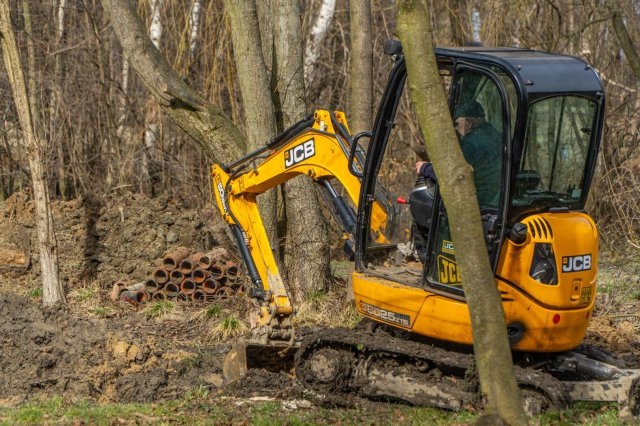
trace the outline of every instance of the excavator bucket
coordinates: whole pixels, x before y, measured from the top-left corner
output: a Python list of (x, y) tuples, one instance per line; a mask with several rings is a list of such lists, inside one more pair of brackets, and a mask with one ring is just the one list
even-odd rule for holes
[(262, 369), (274, 372), (288, 372), (293, 370), (294, 366), (294, 355), (298, 348), (298, 345), (283, 342), (279, 343), (272, 342), (268, 344), (253, 342), (249, 340), (240, 340), (234, 344), (225, 357), (223, 363), (223, 375), (227, 383), (239, 380), (245, 377), (250, 369)]

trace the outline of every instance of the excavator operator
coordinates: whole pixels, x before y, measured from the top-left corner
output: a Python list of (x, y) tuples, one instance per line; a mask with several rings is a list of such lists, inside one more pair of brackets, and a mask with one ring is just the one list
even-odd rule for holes
[[(468, 100), (459, 104), (454, 111), (454, 125), (465, 160), (473, 167), (474, 177), (478, 201), (481, 208), (498, 208), (501, 173), (501, 160), (502, 140), (501, 135), (492, 124), (486, 121), (483, 107), (476, 100)], [(424, 262), (427, 237), (433, 203), (433, 189), (427, 190), (433, 187), (437, 180), (432, 164), (428, 162), (421, 161), (416, 163), (415, 169), (419, 176), (409, 203), (415, 204), (411, 210), (414, 222), (413, 228), (414, 242), (420, 258)], [(423, 209), (427, 205), (430, 209)]]

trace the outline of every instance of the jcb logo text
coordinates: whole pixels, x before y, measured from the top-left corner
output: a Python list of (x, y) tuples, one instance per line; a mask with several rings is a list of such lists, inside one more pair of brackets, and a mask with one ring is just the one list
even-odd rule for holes
[(314, 139), (311, 139), (288, 150), (284, 152), (285, 160), (285, 167), (287, 168), (292, 166), (298, 163), (315, 155), (315, 148)]
[(587, 254), (583, 255), (562, 257), (562, 272), (575, 272), (589, 270), (591, 269), (592, 259), (592, 254)]
[(455, 250), (453, 242), (447, 240), (443, 240), (442, 243), (442, 251), (447, 253), (454, 254), (455, 254)]
[(461, 282), (460, 273), (456, 262), (446, 257), (442, 256), (438, 256), (439, 273), (439, 277), (440, 283), (445, 284), (457, 284)]

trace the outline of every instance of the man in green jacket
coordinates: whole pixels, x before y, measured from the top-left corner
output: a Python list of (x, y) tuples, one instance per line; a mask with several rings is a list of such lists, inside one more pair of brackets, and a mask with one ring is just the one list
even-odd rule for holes
[(501, 182), (502, 160), (502, 136), (485, 118), (485, 113), (481, 105), (473, 99), (460, 104), (456, 108), (454, 114), (455, 127), (460, 136), (460, 145), (466, 161), (474, 168), (474, 181), (476, 188), (478, 200), (480, 207), (498, 207)]
[[(498, 207), (501, 183), (502, 167), (502, 135), (491, 124), (486, 121), (484, 109), (477, 101), (470, 100), (459, 103), (454, 112), (454, 126), (460, 138), (460, 145), (466, 161), (474, 168), (474, 180), (479, 204), (481, 208), (485, 207), (494, 208)], [(418, 162), (415, 169), (419, 174), (433, 179), (433, 170), (430, 163)]]

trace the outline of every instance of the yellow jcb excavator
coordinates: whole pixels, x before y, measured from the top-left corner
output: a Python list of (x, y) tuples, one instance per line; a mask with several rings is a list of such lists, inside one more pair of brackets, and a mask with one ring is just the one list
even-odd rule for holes
[[(457, 409), (476, 397), (464, 380), (473, 363), (471, 323), (462, 284), (465, 271), (458, 270), (446, 212), (440, 198), (436, 179), (419, 178), (407, 200), (392, 194), (396, 174), (384, 161), (394, 144), (393, 128), (406, 77), (406, 66), (399, 42), (387, 42), (384, 50), (394, 61), (372, 131), (351, 136), (344, 113), (317, 110), (257, 150), (226, 166), (213, 165), (213, 183), (219, 209), (232, 231), (252, 284), (249, 293), (259, 310), (251, 339), (240, 342), (225, 358), (224, 374), (229, 381), (242, 377), (249, 368), (289, 362), (302, 384), (316, 392), (347, 393)], [(640, 412), (640, 370), (626, 369), (609, 353), (581, 344), (594, 308), (598, 254), (597, 228), (583, 209), (594, 172), (603, 127), (605, 98), (602, 83), (590, 65), (577, 58), (524, 48), (436, 48), (438, 68), (448, 88), (452, 116), (458, 107), (472, 103), (484, 126), (490, 126), (491, 142), (486, 137), (474, 143), (497, 146), (492, 157), (478, 164), (464, 152), (474, 171), (487, 248), (502, 298), (517, 380), (529, 405), (543, 409), (578, 400), (616, 401), (635, 416)], [(316, 182), (344, 234), (346, 255), (355, 262), (352, 281), (357, 311), (367, 319), (356, 329), (326, 329), (298, 339), (290, 321), (295, 312), (279, 271), (255, 202), (260, 194), (298, 175), (307, 175)], [(369, 139), (366, 149), (358, 142)]]

